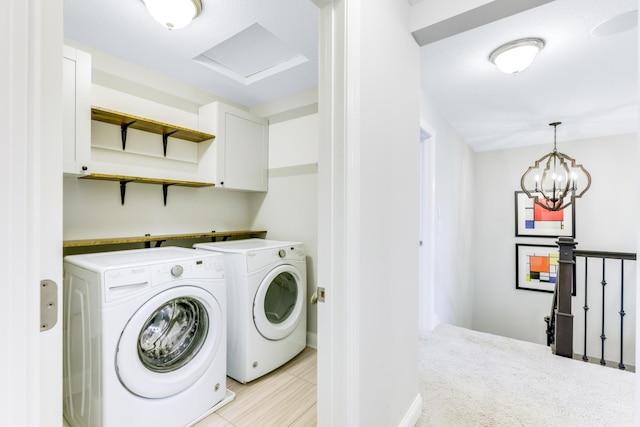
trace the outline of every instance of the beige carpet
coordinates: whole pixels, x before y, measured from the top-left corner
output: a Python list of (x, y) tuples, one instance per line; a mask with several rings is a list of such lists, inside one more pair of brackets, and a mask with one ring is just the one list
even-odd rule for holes
[(420, 387), (424, 402), (423, 413), (417, 425), (438, 427), (477, 426), (578, 427), (633, 426), (633, 399), (635, 374), (553, 355), (548, 347), (447, 325), (440, 325), (433, 331), (422, 335), (419, 346), (420, 356)]

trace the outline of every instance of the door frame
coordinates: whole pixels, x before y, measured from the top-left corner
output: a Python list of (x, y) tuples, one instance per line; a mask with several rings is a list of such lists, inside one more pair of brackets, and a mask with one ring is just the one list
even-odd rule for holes
[[(6, 340), (11, 343), (11, 351), (2, 353), (0, 377), (7, 379), (0, 391), (0, 425), (42, 426), (60, 425), (62, 421), (62, 205), (62, 61), (63, 29), (63, 0), (9, 0), (1, 19), (0, 51), (7, 60), (0, 71), (0, 121), (7, 142), (0, 160), (0, 174), (4, 184), (0, 193), (6, 207), (0, 213), (5, 241), (0, 253), (0, 263), (6, 276), (0, 283), (0, 298), (10, 302)], [(51, 308), (57, 316), (57, 323), (50, 329), (40, 332), (40, 282), (45, 278), (57, 283), (57, 301)]]
[(421, 152), (421, 172), (420, 177), (421, 181), (420, 220), (420, 243), (419, 302), (419, 330), (430, 331), (439, 323), (435, 306), (435, 252), (436, 218), (435, 192), (436, 186), (435, 162), (436, 152), (436, 131), (430, 126), (421, 122), (420, 136)]
[(353, 284), (359, 282), (358, 269), (351, 267), (359, 264), (359, 174), (360, 133), (356, 126), (347, 127), (347, 123), (357, 123), (359, 115), (359, 101), (358, 84), (360, 61), (358, 45), (360, 30), (357, 20), (351, 17), (360, 16), (360, 1), (327, 0), (320, 10), (319, 75), (318, 99), (320, 122), (319, 168), (318, 175), (318, 285), (326, 290), (324, 302), (318, 303), (318, 365), (317, 418), (319, 426), (359, 425), (360, 361), (358, 312), (359, 288)]

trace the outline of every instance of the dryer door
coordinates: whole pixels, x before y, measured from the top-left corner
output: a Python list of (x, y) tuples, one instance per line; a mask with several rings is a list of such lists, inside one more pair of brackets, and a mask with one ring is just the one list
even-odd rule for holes
[(126, 325), (120, 337), (116, 354), (116, 369), (121, 382), (130, 392), (145, 398), (164, 398), (185, 390), (198, 380), (209, 367), (213, 359), (219, 350), (225, 328), (220, 303), (208, 292), (195, 286), (181, 286), (168, 289), (154, 296), (137, 310)]
[(253, 311), (254, 322), (259, 333), (268, 340), (279, 340), (285, 338), (294, 331), (300, 320), (302, 307), (305, 302), (306, 284), (299, 270), (291, 265), (280, 265), (269, 272), (258, 287), (254, 300)]

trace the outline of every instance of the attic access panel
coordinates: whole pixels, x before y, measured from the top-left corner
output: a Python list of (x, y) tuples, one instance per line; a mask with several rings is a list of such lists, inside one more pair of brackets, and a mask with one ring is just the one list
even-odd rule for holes
[(299, 65), (309, 60), (294, 48), (280, 39), (260, 25), (256, 23), (197, 56), (193, 60), (225, 76), (244, 84), (248, 85)]

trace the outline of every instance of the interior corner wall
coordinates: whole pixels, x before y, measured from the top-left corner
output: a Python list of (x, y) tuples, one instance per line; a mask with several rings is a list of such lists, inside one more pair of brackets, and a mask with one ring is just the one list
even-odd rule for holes
[[(549, 144), (529, 147), (476, 153), (476, 162), (474, 176), (475, 195), (473, 201), (473, 210), (475, 237), (475, 286), (473, 310), (473, 327), (477, 330), (542, 344), (546, 343), (544, 316), (550, 313), (552, 294), (515, 288), (515, 243), (555, 244), (556, 238), (515, 237), (514, 191), (518, 191), (521, 176), (533, 162), (549, 152), (551, 145), (551, 135)], [(638, 200), (634, 196), (638, 191), (637, 168), (637, 138), (635, 134), (558, 143), (561, 151), (573, 157), (592, 174), (592, 187), (582, 198), (577, 200), (575, 209), (577, 249), (624, 252), (636, 252)]]
[(471, 328), (474, 292), (473, 257), (473, 247), (474, 237), (473, 222), (474, 208), (472, 203), (474, 184), (474, 154), (463, 140), (431, 103), (428, 94), (421, 91), (421, 121), (429, 126), (434, 131), (433, 140), (435, 144), (435, 207), (434, 211), (435, 229), (435, 281), (434, 285), (435, 313), (440, 322)]
[[(290, 241), (304, 242), (307, 261), (307, 303), (316, 287), (317, 267), (317, 201), (318, 197), (317, 182), (318, 140), (319, 130), (318, 114), (316, 113), (269, 125), (269, 192), (251, 195), (252, 228), (268, 230), (267, 239)], [(307, 304), (307, 344), (313, 347), (317, 347), (317, 305)]]
[(357, 239), (357, 255), (350, 266), (358, 283), (349, 286), (357, 286), (358, 301), (353, 301), (358, 320), (358, 425), (369, 426), (400, 426), (418, 396), (418, 311), (420, 143), (419, 90), (419, 47), (410, 33), (410, 6), (408, 2), (386, 0), (350, 2), (356, 15), (350, 16), (347, 48), (348, 76), (347, 89), (348, 95), (347, 128), (354, 127), (347, 137), (348, 151), (352, 149), (347, 173), (357, 175), (349, 178), (355, 192), (351, 211), (357, 218), (347, 224), (347, 233)]

